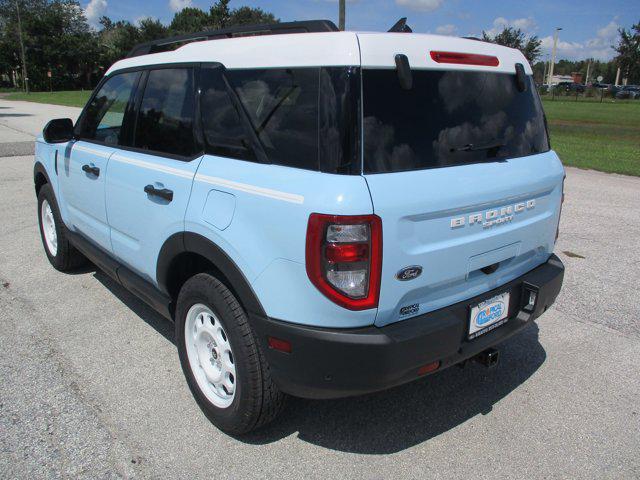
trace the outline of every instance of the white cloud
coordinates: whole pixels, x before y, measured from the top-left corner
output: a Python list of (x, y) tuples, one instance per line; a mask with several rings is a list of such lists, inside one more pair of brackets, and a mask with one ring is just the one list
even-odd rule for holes
[(97, 26), (101, 17), (105, 14), (108, 4), (107, 0), (90, 0), (86, 7), (84, 11), (85, 17), (90, 25)]
[(521, 30), (525, 32), (528, 32), (535, 29), (536, 25), (534, 20), (530, 17), (528, 18), (522, 18), (516, 19), (511, 22), (512, 26)]
[(436, 28), (436, 33), (442, 35), (449, 35), (447, 36), (455, 35), (457, 31), (457, 27), (455, 25), (451, 24), (444, 24), (446, 25), (441, 25)]
[(537, 27), (534, 19), (530, 17), (526, 18), (520, 18), (509, 20), (504, 17), (498, 17), (494, 19), (492, 28), (486, 31), (487, 34), (492, 37), (502, 32), (503, 29), (509, 27), (519, 29), (526, 33), (532, 33)]
[(430, 12), (435, 10), (439, 8), (442, 4), (444, 0), (394, 0), (397, 5), (406, 7), (413, 10), (425, 12)]
[[(562, 31), (559, 32), (559, 38), (557, 46), (557, 59), (567, 59), (574, 60), (590, 58), (594, 58), (600, 60), (610, 60), (616, 54), (611, 46), (616, 43), (620, 26), (614, 19), (605, 26), (597, 30), (595, 37), (588, 39), (583, 42), (568, 42), (561, 39), (562, 35)], [(542, 49), (545, 54), (551, 54), (553, 45), (553, 35), (541, 38), (542, 44)]]
[(169, 0), (169, 6), (170, 10), (174, 12), (178, 12), (184, 9), (184, 8), (191, 7), (192, 5), (192, 0)]

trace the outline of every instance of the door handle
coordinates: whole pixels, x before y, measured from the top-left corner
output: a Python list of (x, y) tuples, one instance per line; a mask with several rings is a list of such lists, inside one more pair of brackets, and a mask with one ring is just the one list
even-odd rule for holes
[(149, 184), (144, 187), (144, 192), (152, 196), (156, 196), (171, 202), (173, 198), (173, 191), (165, 188), (159, 189), (155, 188), (153, 185)]
[(91, 174), (97, 177), (98, 177), (100, 173), (100, 169), (97, 167), (86, 164), (82, 166), (82, 170), (87, 173)]

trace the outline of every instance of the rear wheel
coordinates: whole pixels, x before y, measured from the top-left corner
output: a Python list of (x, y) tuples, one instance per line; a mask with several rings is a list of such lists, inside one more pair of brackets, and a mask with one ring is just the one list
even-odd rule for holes
[(284, 406), (285, 397), (277, 388), (271, 379), (269, 369), (249, 325), (246, 314), (233, 294), (224, 284), (210, 274), (203, 273), (196, 275), (187, 281), (180, 291), (176, 312), (176, 336), (181, 364), (189, 386), (198, 404), (210, 421), (223, 431), (232, 434), (243, 434), (255, 429), (274, 419)]
[(67, 236), (67, 230), (62, 221), (54, 194), (49, 184), (45, 184), (40, 189), (38, 196), (38, 214), (40, 231), (44, 249), (48, 259), (52, 266), (60, 271), (68, 271), (76, 268), (86, 263), (86, 258), (69, 243)]

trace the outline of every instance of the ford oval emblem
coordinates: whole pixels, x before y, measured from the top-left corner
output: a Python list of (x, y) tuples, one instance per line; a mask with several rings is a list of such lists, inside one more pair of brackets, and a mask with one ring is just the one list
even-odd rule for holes
[(396, 278), (401, 281), (406, 281), (414, 279), (421, 275), (422, 271), (422, 267), (417, 265), (412, 265), (414, 266), (409, 266), (402, 269), (396, 274)]

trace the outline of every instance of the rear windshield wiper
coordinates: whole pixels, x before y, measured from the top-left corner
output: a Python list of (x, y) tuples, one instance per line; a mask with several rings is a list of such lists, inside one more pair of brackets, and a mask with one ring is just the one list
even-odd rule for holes
[(498, 149), (505, 146), (505, 143), (500, 141), (496, 141), (492, 142), (483, 144), (479, 144), (469, 143), (463, 146), (450, 148), (450, 152), (471, 151), (476, 151), (487, 150)]

